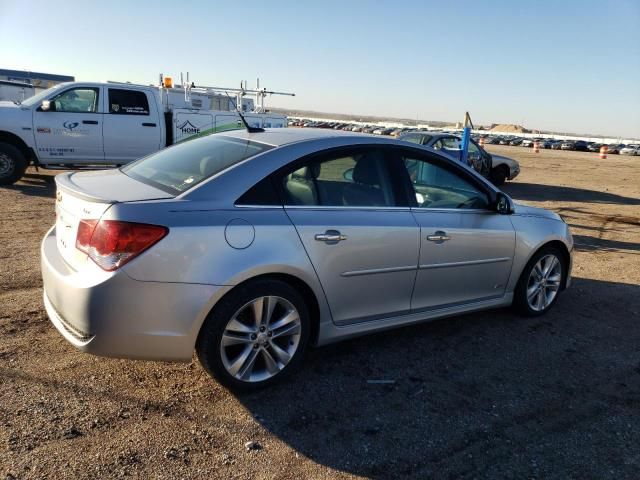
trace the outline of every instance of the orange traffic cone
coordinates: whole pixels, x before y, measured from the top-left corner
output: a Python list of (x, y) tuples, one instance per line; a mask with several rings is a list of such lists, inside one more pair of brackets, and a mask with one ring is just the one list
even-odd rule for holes
[(605, 159), (607, 158), (608, 150), (608, 146), (606, 145), (602, 145), (600, 149), (599, 158), (601, 159)]
[(534, 141), (534, 153), (539, 153), (540, 149), (540, 146), (539, 141)]

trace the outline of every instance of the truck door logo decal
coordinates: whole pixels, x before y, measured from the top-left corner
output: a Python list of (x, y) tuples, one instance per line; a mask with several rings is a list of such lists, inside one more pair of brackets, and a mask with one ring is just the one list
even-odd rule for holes
[(79, 124), (79, 122), (64, 122), (63, 124), (64, 128), (70, 130), (68, 131), (73, 131)]
[(200, 133), (200, 129), (192, 124), (189, 120), (186, 120), (185, 122), (180, 125), (176, 127), (184, 134), (196, 134)]

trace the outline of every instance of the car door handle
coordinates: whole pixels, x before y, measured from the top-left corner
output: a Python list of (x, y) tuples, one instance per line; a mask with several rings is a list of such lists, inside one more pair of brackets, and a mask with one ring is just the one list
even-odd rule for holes
[(330, 243), (336, 243), (347, 239), (347, 236), (342, 234), (338, 231), (334, 230), (329, 230), (324, 233), (315, 235), (315, 240)]
[(82, 123), (85, 124), (97, 125), (98, 123), (98, 121), (94, 120), (83, 120)]
[(437, 243), (441, 243), (445, 241), (447, 241), (451, 239), (452, 238), (445, 233), (447, 232), (441, 231), (437, 231), (432, 235), (427, 236), (427, 240), (432, 241)]
[(142, 126), (147, 127), (155, 127), (158, 125), (155, 123), (148, 123), (144, 122), (146, 123), (142, 123)]

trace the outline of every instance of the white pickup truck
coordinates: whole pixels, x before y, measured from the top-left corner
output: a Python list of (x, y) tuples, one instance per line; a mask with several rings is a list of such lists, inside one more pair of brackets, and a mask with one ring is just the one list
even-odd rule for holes
[[(161, 82), (159, 87), (121, 83), (93, 83), (79, 82), (63, 83), (21, 102), (0, 102), (0, 185), (12, 184), (21, 178), (30, 163), (43, 168), (79, 168), (92, 166), (120, 166), (189, 137), (242, 127), (237, 109), (241, 109), (248, 124), (253, 127), (287, 127), (287, 117), (264, 110), (264, 97), (268, 94), (284, 94), (263, 90), (227, 89), (189, 85), (177, 88)], [(255, 93), (259, 105), (256, 109), (253, 100), (244, 96), (250, 93)]]

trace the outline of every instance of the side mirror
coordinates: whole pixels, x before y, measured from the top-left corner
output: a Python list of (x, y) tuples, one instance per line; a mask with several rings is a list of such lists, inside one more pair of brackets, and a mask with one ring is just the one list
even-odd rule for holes
[(513, 202), (510, 197), (502, 192), (498, 192), (495, 205), (495, 209), (499, 214), (506, 215), (513, 214), (515, 210)]
[(49, 111), (51, 110), (52, 102), (48, 100), (43, 100), (41, 106), (41, 110), (44, 111)]
[(348, 169), (343, 173), (343, 178), (348, 181), (351, 182), (353, 181), (353, 173), (354, 169), (352, 168)]

